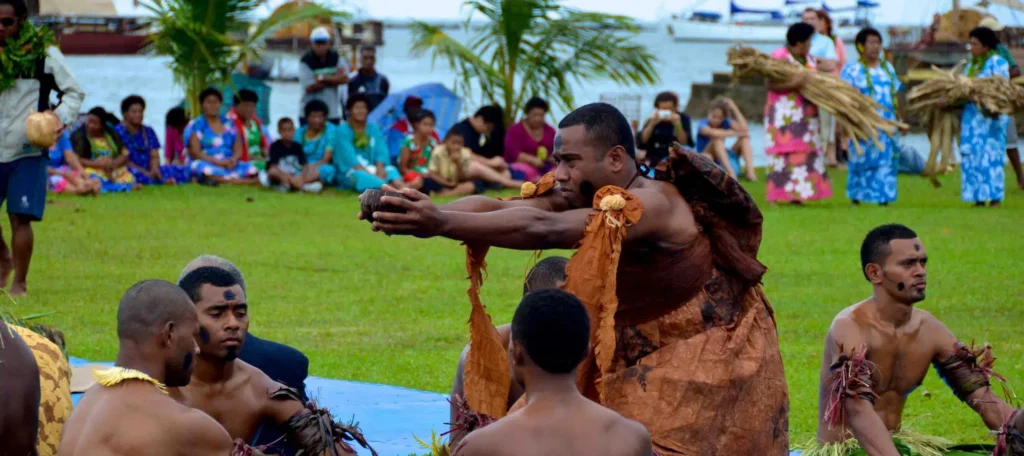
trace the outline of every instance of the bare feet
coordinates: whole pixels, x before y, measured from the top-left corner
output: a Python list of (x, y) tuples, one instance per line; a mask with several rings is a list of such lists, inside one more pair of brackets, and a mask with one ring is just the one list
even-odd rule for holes
[(14, 268), (12, 254), (10, 250), (4, 244), (2, 251), (0, 251), (0, 288), (6, 288)]
[(24, 283), (14, 283), (11, 287), (9, 294), (13, 297), (22, 297), (27, 296), (27, 285)]
[(1001, 201), (991, 201), (989, 205), (990, 207), (995, 208), (1001, 207)]
[(757, 177), (756, 172), (752, 171), (750, 171), (746, 173), (746, 179), (751, 182), (757, 182)]

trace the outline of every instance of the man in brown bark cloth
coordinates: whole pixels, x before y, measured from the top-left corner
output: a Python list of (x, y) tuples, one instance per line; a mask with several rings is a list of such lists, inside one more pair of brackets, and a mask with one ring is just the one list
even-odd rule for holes
[(988, 428), (999, 433), (996, 454), (1024, 455), (1024, 439), (1013, 423), (1021, 414), (994, 394), (990, 387), (990, 378), (1003, 379), (991, 371), (994, 360), (989, 345), (977, 350), (960, 342), (943, 323), (929, 313), (913, 306), (925, 299), (927, 253), (916, 233), (903, 225), (878, 226), (868, 234), (861, 247), (862, 272), (875, 289), (872, 297), (845, 309), (836, 316), (827, 335), (820, 373), (818, 446), (809, 454), (852, 454), (861, 449), (872, 456), (889, 456), (919, 454), (991, 454), (987, 449), (950, 448), (950, 443), (938, 438), (915, 435), (901, 428), (902, 413), (908, 395), (921, 385), (931, 364), (960, 400), (976, 411)]
[(207, 413), (223, 426), (234, 439), (251, 443), (264, 420), (276, 423), (301, 455), (327, 455), (356, 454), (348, 442), (354, 441), (374, 453), (355, 425), (336, 424), (327, 410), (318, 408), (313, 402), (305, 403), (298, 392), (274, 381), (261, 371), (237, 358), (247, 333), (249, 321), (246, 295), (237, 279), (225, 270), (217, 267), (200, 267), (185, 275), (178, 284), (196, 304), (193, 310), (198, 316), (197, 341), (199, 348), (195, 369), (188, 384), (170, 390), (170, 396), (181, 403)]
[(168, 282), (153, 280), (137, 284), (127, 291), (119, 304), (117, 315), (118, 353), (114, 368), (94, 372), (98, 384), (87, 391), (65, 424), (58, 456), (94, 455), (219, 456), (256, 454), (240, 440), (234, 442), (222, 426), (202, 411), (181, 405), (167, 395), (167, 387), (182, 387), (189, 383), (198, 349), (196, 341), (200, 328), (194, 307), (188, 296), (178, 287)]
[[(579, 248), (568, 264), (564, 289), (578, 296), (587, 308), (591, 321), (591, 352), (579, 367), (578, 386), (584, 395), (646, 426), (660, 455), (782, 455), (788, 452), (788, 398), (773, 312), (759, 284), (765, 268), (756, 258), (761, 236), (762, 216), (750, 196), (711, 161), (679, 147), (657, 168), (655, 180), (645, 178), (636, 161), (631, 129), (625, 117), (611, 105), (597, 102), (575, 110), (560, 122), (553, 157), (558, 166), (536, 184), (524, 184), (521, 197), (508, 201), (472, 196), (440, 207), (418, 191), (403, 191), (404, 197), (382, 197), (373, 215), (375, 231), (424, 237), (441, 236), (466, 242), (471, 285), (470, 351), (466, 369), (465, 391), (470, 409), (495, 419), (506, 415), (510, 381), (508, 361), (496, 331), (478, 298), (485, 253), (490, 246), (525, 250)], [(373, 208), (371, 195), (363, 194), (363, 202)]]

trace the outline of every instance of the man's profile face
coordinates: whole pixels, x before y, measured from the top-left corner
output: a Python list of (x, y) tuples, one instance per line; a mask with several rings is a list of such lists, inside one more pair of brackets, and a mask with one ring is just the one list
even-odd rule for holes
[(168, 387), (180, 387), (188, 385), (194, 370), (195, 358), (199, 353), (199, 347), (197, 343), (200, 333), (198, 319), (196, 315), (189, 315), (175, 326), (175, 343), (170, 358), (166, 361), (165, 372), (165, 382)]
[(903, 302), (911, 304), (925, 300), (927, 254), (920, 240), (916, 238), (895, 240), (889, 243), (890, 252), (882, 266), (881, 284), (888, 294)]
[[(583, 208), (591, 206), (594, 195), (599, 187), (603, 182), (603, 166), (604, 160), (597, 161), (598, 151), (594, 148), (584, 125), (575, 125), (570, 127), (559, 129), (555, 137), (553, 159), (556, 165), (554, 176), (564, 197), (572, 208)], [(608, 154), (604, 154), (603, 158), (607, 158)]]
[(199, 301), (195, 303), (200, 327), (198, 341), (201, 355), (208, 358), (223, 360), (233, 360), (237, 358), (246, 337), (249, 322), (247, 308), (246, 296), (239, 285), (234, 285), (230, 287), (218, 287), (208, 284), (203, 284)]
[(20, 29), (21, 25), (21, 18), (18, 18), (12, 5), (6, 4), (2, 4), (0, 7), (0, 42), (1, 42), (16, 35)]

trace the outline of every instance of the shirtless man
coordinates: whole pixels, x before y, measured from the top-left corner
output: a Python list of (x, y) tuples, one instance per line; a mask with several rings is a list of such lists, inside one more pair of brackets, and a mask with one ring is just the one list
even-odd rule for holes
[(629, 420), (583, 396), (576, 387), (576, 368), (585, 357), (589, 347), (590, 322), (586, 310), (576, 297), (562, 290), (548, 289), (529, 293), (523, 299), (514, 316), (508, 352), (514, 375), (526, 388), (526, 406), (491, 425), (468, 435), (455, 452), (456, 456), (507, 456), (529, 455), (540, 456), (573, 455), (613, 456), (652, 456), (652, 443), (647, 430), (639, 423)]
[[(756, 260), (763, 218), (747, 192), (710, 161), (680, 147), (658, 167), (657, 179), (646, 179), (637, 164), (631, 127), (623, 115), (611, 105), (596, 102), (573, 111), (560, 122), (554, 149), (555, 170), (535, 185), (524, 185), (522, 200), (502, 201), (480, 196), (463, 198), (439, 208), (423, 193), (403, 189), (404, 198), (383, 196), (379, 203), (399, 208), (405, 213), (377, 211), (372, 229), (386, 233), (427, 237), (442, 236), (476, 246), (537, 250), (581, 248), (569, 263), (566, 290), (578, 296), (592, 314), (607, 304), (607, 293), (595, 301), (591, 277), (614, 289), (615, 319), (593, 319), (592, 344), (615, 344), (587, 357), (580, 369), (580, 386), (586, 396), (647, 427), (659, 455), (722, 454), (788, 454), (788, 399), (773, 313), (759, 285), (766, 268)], [(621, 243), (621, 256), (597, 236), (610, 230)], [(704, 397), (700, 403), (687, 400), (696, 393)], [(485, 402), (492, 408), (496, 397), (488, 397)]]
[(161, 388), (185, 386), (189, 382), (198, 348), (194, 339), (199, 335), (199, 326), (193, 304), (182, 290), (168, 282), (153, 280), (138, 283), (126, 292), (119, 305), (117, 315), (117, 329), (119, 348), (115, 367), (135, 370), (139, 375), (150, 379), (125, 378), (114, 385), (105, 386), (98, 384), (89, 389), (66, 422), (58, 456), (97, 455), (119, 455), (190, 456), (195, 455), (228, 456), (233, 452), (233, 441), (222, 426), (205, 413), (182, 405), (170, 398)]
[[(943, 323), (926, 311), (915, 308), (914, 304), (925, 299), (927, 254), (916, 233), (903, 225), (882, 225), (867, 234), (861, 248), (862, 273), (873, 286), (873, 297), (845, 309), (836, 316), (826, 337), (823, 360), (820, 372), (818, 441), (823, 444), (843, 441), (853, 435), (868, 454), (875, 456), (899, 456), (891, 435), (900, 427), (903, 409), (909, 394), (920, 385), (932, 364), (960, 399), (977, 412), (989, 429), (998, 431), (1014, 410), (991, 391), (986, 362), (987, 352), (980, 357), (965, 348)], [(842, 372), (850, 379), (844, 382)]]
[(268, 420), (278, 425), (296, 448), (313, 455), (355, 454), (352, 448), (342, 440), (357, 440), (362, 446), (367, 446), (358, 431), (331, 422), (329, 415), (305, 403), (298, 392), (271, 380), (265, 373), (236, 358), (245, 340), (248, 327), (247, 303), (245, 293), (235, 277), (223, 269), (215, 267), (200, 267), (185, 275), (178, 284), (196, 304), (193, 310), (198, 316), (197, 342), (199, 350), (191, 382), (169, 390), (170, 396), (180, 403), (207, 413), (223, 426), (232, 438), (248, 442), (253, 440), (262, 422)]
[(0, 455), (22, 456), (36, 454), (36, 442), (38, 431), (38, 414), (41, 394), (38, 367), (32, 351), (17, 333), (12, 330), (0, 318), (0, 378), (4, 384), (0, 391), (0, 441), (5, 445), (0, 451)]
[[(529, 271), (523, 285), (523, 296), (532, 291), (554, 288), (560, 288), (564, 285), (566, 277), (565, 270), (568, 258), (557, 256), (553, 256), (542, 259)], [(456, 447), (466, 431), (470, 431), (473, 429), (465, 429), (459, 419), (463, 412), (458, 398), (464, 397), (464, 375), (469, 347), (468, 343), (461, 354), (452, 387), (451, 395), (450, 426), (451, 424), (450, 445)], [(508, 407), (512, 406), (523, 394), (522, 382), (513, 381), (509, 392)], [(511, 324), (505, 324), (496, 328), (501, 338), (503, 347), (508, 348), (511, 337)]]

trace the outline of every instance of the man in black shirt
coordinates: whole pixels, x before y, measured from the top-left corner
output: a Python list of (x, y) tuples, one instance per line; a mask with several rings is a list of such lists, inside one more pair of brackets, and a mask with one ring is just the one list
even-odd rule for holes
[(366, 95), (369, 100), (369, 108), (370, 112), (388, 96), (390, 85), (389, 81), (386, 76), (375, 71), (376, 53), (375, 47), (365, 46), (360, 50), (360, 67), (358, 71), (351, 76), (348, 86), (348, 96), (350, 97), (356, 93), (362, 93)]
[(679, 98), (673, 92), (662, 92), (657, 95), (654, 104), (655, 110), (651, 117), (646, 121), (641, 131), (637, 133), (637, 147), (646, 151), (646, 164), (651, 167), (655, 166), (669, 155), (669, 151), (674, 142), (693, 148), (693, 137), (691, 131), (691, 121), (689, 117), (678, 111), (679, 105)]
[(470, 117), (465, 119), (453, 126), (452, 130), (459, 132), (465, 140), (465, 146), (472, 150), (474, 160), (500, 172), (508, 169), (508, 165), (504, 160), (503, 154), (504, 128), (503, 111), (501, 107), (494, 105), (489, 105), (480, 108)]

